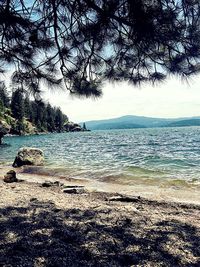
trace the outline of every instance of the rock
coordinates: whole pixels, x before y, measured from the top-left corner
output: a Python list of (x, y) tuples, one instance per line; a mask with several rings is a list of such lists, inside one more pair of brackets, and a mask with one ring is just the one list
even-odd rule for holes
[(84, 186), (80, 185), (66, 185), (65, 184), (64, 189), (75, 188), (84, 188)]
[(18, 179), (16, 177), (16, 172), (13, 170), (11, 170), (8, 172), (7, 173), (4, 177), (4, 182), (9, 183), (18, 182)]
[(10, 126), (4, 121), (1, 120), (0, 123), (0, 144), (2, 144), (2, 139), (4, 135), (8, 134), (10, 130)]
[(43, 151), (37, 148), (34, 148), (24, 147), (19, 150), (17, 155), (13, 164), (13, 167), (19, 167), (25, 165), (35, 165), (40, 166), (44, 164), (44, 158)]
[(141, 198), (140, 196), (136, 197), (123, 196), (117, 195), (119, 196), (114, 196), (107, 199), (108, 201), (112, 201), (127, 202), (139, 202)]
[(84, 186), (79, 186), (75, 187), (69, 186), (70, 187), (66, 187), (63, 189), (63, 193), (74, 194), (82, 194), (86, 192), (84, 188)]
[(56, 186), (60, 186), (60, 187), (64, 185), (64, 184), (58, 181), (56, 181), (52, 183), (54, 184), (52, 185)]
[(70, 132), (85, 131), (83, 129), (79, 124), (71, 122), (67, 122), (64, 126), (65, 130)]
[(30, 202), (38, 201), (38, 199), (36, 198), (32, 198), (31, 197)]
[(41, 186), (44, 187), (51, 187), (52, 185), (52, 183), (47, 181), (47, 182), (42, 183)]
[(10, 127), (5, 121), (1, 120), (0, 123), (0, 133), (4, 134), (2, 135), (8, 134), (8, 133), (10, 129)]
[(74, 127), (72, 131), (75, 132), (83, 131), (81, 127), (82, 126), (77, 126), (75, 127)]
[(54, 186), (59, 187), (63, 186), (63, 183), (61, 183), (58, 181), (53, 182), (49, 181), (46, 181), (40, 185), (43, 187), (49, 187)]

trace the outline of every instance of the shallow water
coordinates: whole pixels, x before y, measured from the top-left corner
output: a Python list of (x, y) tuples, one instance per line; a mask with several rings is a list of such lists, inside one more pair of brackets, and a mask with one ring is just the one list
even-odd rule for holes
[(35, 171), (53, 175), (65, 175), (73, 178), (85, 178), (130, 184), (143, 182), (149, 184), (157, 182), (171, 183), (179, 185), (200, 184), (200, 127), (187, 127), (185, 128), (166, 128), (144, 129), (101, 131), (53, 134), (18, 137), (4, 137), (4, 145), (0, 147), (0, 164), (12, 163), (15, 156), (19, 148), (24, 146), (37, 147), (44, 150), (46, 162), (45, 167), (41, 168), (36, 168)]

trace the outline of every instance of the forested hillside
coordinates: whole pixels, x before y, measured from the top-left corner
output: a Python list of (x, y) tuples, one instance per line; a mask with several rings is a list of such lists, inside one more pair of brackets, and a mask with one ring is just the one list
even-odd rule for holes
[(83, 129), (80, 126), (69, 121), (67, 115), (63, 114), (60, 108), (53, 107), (48, 103), (46, 103), (41, 100), (30, 100), (30, 98), (22, 89), (18, 88), (14, 90), (9, 94), (5, 85), (3, 82), (0, 82), (0, 121), (9, 129), (9, 133), (12, 134), (22, 135), (27, 134), (35, 134), (41, 132), (57, 132), (81, 130)]

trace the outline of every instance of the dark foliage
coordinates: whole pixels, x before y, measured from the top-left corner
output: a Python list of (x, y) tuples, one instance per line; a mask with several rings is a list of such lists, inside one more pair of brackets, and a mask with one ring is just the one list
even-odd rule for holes
[(83, 129), (86, 130), (87, 130), (86, 124), (84, 122), (83, 124)]
[(46, 131), (51, 132), (62, 132), (64, 129), (64, 124), (68, 121), (68, 117), (64, 114), (62, 112), (59, 108), (55, 108), (50, 105), (51, 104), (46, 104), (41, 100), (30, 101), (28, 98), (25, 98), (24, 103), (25, 115), (26, 119), (27, 119), (35, 125), (40, 132)]
[(7, 90), (4, 82), (1, 81), (0, 84), (0, 99), (2, 104), (5, 108), (9, 107), (9, 99)]
[(46, 131), (51, 132), (62, 132), (64, 129), (64, 124), (68, 121), (68, 117), (64, 114), (62, 112), (59, 108), (52, 107), (49, 103), (45, 104), (42, 100), (33, 100), (35, 101), (30, 100), (28, 96), (24, 92), (22, 89), (17, 89), (12, 91), (11, 102), (9, 99), (8, 93), (4, 84), (0, 82), (0, 117), (4, 117), (5, 113), (11, 116), (16, 119), (15, 124), (16, 125), (12, 125), (11, 124), (12, 128), (11, 132), (15, 134), (23, 134), (24, 130), (24, 121), (23, 123), (24, 118), (36, 126), (37, 130), (40, 132)]
[(58, 107), (55, 111), (55, 125), (56, 131), (61, 132), (63, 131), (64, 127), (64, 120), (65, 120), (63, 115), (60, 109)]
[(47, 115), (47, 129), (50, 133), (51, 132), (55, 131), (55, 115), (54, 108), (53, 110), (50, 104), (48, 104), (46, 109)]
[(51, 104), (46, 104), (41, 100), (30, 101), (27, 97), (24, 102), (25, 116), (25, 117), (37, 127), (38, 131), (43, 132), (47, 131), (50, 132), (62, 132), (64, 129), (64, 124), (68, 121), (68, 117), (64, 114), (62, 112), (59, 108), (55, 108), (50, 105)]
[(24, 114), (26, 118), (30, 120), (32, 116), (32, 112), (31, 105), (30, 101), (28, 97), (27, 96), (24, 100)]
[(66, 86), (71, 93), (83, 96), (101, 96), (101, 85), (104, 80), (118, 81), (123, 80), (136, 84), (149, 81), (153, 83), (164, 80), (168, 74), (177, 74), (185, 77), (199, 72), (200, 44), (200, 0), (105, 0), (49, 0), (45, 1), (37, 0), (26, 1), (22, 0), (1, 0), (0, 13), (0, 72), (15, 68), (11, 79), (14, 83), (30, 90), (36, 95), (40, 93), (40, 85), (43, 80), (50, 86)]
[(15, 118), (20, 121), (22, 121), (22, 120), (24, 116), (24, 106), (23, 91), (20, 89), (15, 90), (12, 94), (11, 103), (10, 105), (12, 113), (14, 117)]

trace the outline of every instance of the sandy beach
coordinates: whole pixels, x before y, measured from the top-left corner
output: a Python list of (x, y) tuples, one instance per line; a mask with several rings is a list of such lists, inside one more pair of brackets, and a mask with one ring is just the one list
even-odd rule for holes
[(14, 266), (18, 267), (67, 266), (200, 266), (200, 207), (197, 196), (199, 191), (194, 192), (194, 196), (190, 203), (189, 199), (184, 203), (182, 193), (176, 194), (171, 191), (171, 197), (166, 190), (159, 192), (148, 192), (147, 188), (139, 191), (139, 187), (135, 187), (135, 192), (131, 191), (125, 195), (125, 186), (116, 185), (107, 185), (107, 191), (104, 183), (98, 191), (96, 185), (87, 181), (75, 180), (65, 180), (61, 179), (65, 186), (76, 185), (84, 185), (86, 190), (81, 194), (71, 194), (63, 193), (63, 186), (41, 187), (44, 180), (55, 181), (55, 177), (45, 177), (28, 174), (19, 173), (18, 177), (24, 181), (8, 184), (3, 182), (3, 173), (7, 170), (2, 167), (0, 173), (0, 189), (1, 193), (0, 204), (0, 266), (7, 267)]

